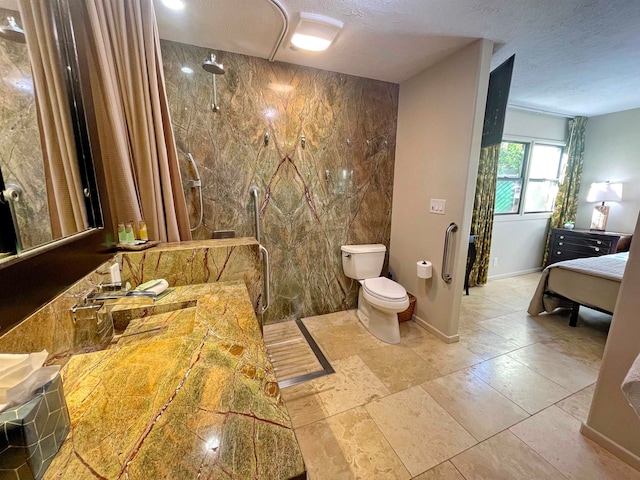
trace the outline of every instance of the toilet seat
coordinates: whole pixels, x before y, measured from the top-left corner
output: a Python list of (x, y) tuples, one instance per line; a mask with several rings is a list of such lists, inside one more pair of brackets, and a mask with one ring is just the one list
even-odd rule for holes
[(364, 291), (370, 296), (384, 302), (395, 302), (404, 303), (408, 297), (405, 288), (401, 285), (385, 277), (379, 277), (375, 278), (365, 279), (362, 283)]

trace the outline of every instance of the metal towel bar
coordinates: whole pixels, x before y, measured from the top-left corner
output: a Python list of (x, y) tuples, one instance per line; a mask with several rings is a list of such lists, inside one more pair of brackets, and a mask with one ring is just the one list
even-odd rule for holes
[(448, 227), (445, 234), (445, 239), (443, 255), (442, 270), (441, 276), (443, 280), (447, 283), (451, 283), (453, 278), (450, 272), (449, 263), (449, 259), (450, 255), (449, 251), (451, 243), (451, 238), (452, 234), (458, 230), (458, 225), (452, 222)]

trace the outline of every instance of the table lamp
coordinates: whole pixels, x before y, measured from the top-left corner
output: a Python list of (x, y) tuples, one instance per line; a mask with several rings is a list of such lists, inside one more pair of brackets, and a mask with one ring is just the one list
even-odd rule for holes
[(605, 205), (605, 202), (618, 202), (622, 200), (622, 191), (623, 185), (621, 182), (613, 183), (607, 181), (603, 182), (592, 183), (587, 199), (588, 202), (599, 202), (602, 204), (594, 206), (590, 229), (598, 231), (605, 231), (610, 207)]

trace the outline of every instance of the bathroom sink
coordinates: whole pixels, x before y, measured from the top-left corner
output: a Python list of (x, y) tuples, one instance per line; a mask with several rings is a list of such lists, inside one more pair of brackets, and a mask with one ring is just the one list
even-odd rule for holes
[(146, 309), (137, 316), (129, 316), (131, 312), (128, 313), (126, 328), (120, 333), (115, 334), (111, 343), (110, 347), (121, 347), (140, 342), (148, 342), (156, 339), (168, 337), (176, 337), (189, 334), (193, 332), (194, 325), (196, 314), (196, 303), (194, 300), (187, 305), (173, 304), (166, 305), (166, 307), (174, 306), (179, 308)]
[[(197, 300), (193, 299), (187, 300), (163, 301), (151, 303), (145, 299), (126, 299), (127, 301), (98, 305), (94, 308), (86, 308), (73, 311), (74, 331), (74, 350), (70, 353), (79, 354), (101, 351), (123, 344), (129, 344), (135, 340), (141, 340), (159, 332), (167, 330), (167, 324), (171, 316), (186, 311), (188, 315), (194, 316)], [(64, 364), (69, 360), (69, 353), (61, 356), (51, 359), (51, 363)]]
[(166, 303), (157, 303), (150, 305), (136, 305), (132, 306), (122, 305), (115, 305), (110, 310), (115, 332), (124, 332), (128, 327), (131, 322), (135, 319), (142, 319), (157, 315), (195, 307), (197, 303), (196, 299)]

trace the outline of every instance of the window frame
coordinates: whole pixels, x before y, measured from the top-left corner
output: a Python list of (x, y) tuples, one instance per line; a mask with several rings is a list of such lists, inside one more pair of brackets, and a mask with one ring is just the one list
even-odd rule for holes
[[(530, 181), (529, 177), (533, 152), (535, 145), (560, 147), (562, 151), (558, 169), (558, 174), (557, 181), (560, 182), (561, 176), (566, 160), (566, 142), (551, 139), (511, 136), (506, 136), (501, 140), (504, 142), (526, 144), (526, 148), (522, 176), (520, 177), (497, 177), (498, 180), (502, 178), (506, 179), (519, 178), (522, 180), (522, 188), (520, 194), (520, 198), (517, 212), (508, 212), (500, 213), (494, 212), (494, 219), (503, 218), (504, 220), (518, 218), (526, 219), (537, 218), (550, 218), (553, 211), (541, 211), (525, 212), (524, 207), (527, 190)], [(534, 179), (540, 181), (551, 180), (549, 179)]]

